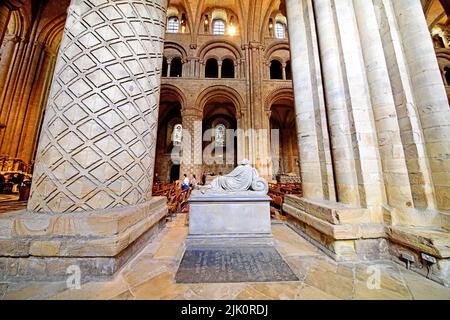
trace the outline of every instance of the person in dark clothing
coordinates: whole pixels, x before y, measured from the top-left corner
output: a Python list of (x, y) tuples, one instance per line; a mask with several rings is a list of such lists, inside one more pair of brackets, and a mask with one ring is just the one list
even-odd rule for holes
[(201, 181), (202, 185), (206, 185), (206, 174), (204, 173), (202, 173), (201, 177)]

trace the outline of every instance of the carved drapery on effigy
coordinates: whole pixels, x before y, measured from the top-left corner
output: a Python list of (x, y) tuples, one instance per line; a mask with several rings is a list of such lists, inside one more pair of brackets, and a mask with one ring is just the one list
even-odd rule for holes
[(108, 209), (143, 203), (150, 199), (153, 172), (159, 99), (160, 79), (165, 28), (166, 0), (137, 0), (133, 1), (107, 0), (73, 0), (69, 10), (39, 144), (31, 198), (28, 209), (35, 212), (69, 212)]
[(214, 193), (217, 192), (221, 193), (224, 192), (239, 192), (252, 191), (264, 193), (266, 194), (268, 191), (268, 184), (266, 180), (259, 177), (258, 171), (250, 165), (249, 161), (245, 159), (242, 163), (229, 174), (224, 176), (220, 176), (212, 181), (211, 185), (202, 192)]

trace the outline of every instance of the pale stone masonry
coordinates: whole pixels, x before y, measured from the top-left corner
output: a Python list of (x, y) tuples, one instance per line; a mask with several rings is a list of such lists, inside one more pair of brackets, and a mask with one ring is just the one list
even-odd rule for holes
[[(430, 253), (439, 259), (433, 267), (432, 278), (447, 285), (450, 269), (446, 249), (449, 245), (449, 187), (450, 109), (420, 1), (362, 0), (286, 0), (289, 23), (300, 144), (302, 150), (308, 146), (308, 155), (302, 154), (301, 172), (310, 172), (312, 167), (316, 175), (311, 175), (320, 185), (311, 192), (309, 188), (309, 174), (304, 175), (304, 198), (288, 197), (284, 209), (288, 212), (291, 225), (338, 260), (382, 258), (387, 252), (386, 238), (391, 240), (390, 253), (401, 260), (405, 251), (412, 253), (417, 264), (427, 264), (421, 253)], [(335, 195), (323, 191), (329, 189), (329, 182), (324, 178), (325, 166), (319, 171), (320, 162), (325, 163), (326, 154), (312, 138), (327, 129), (330, 135), (329, 150), (331, 154)], [(324, 113), (321, 101), (322, 91), (325, 99), (326, 121), (319, 118)], [(303, 125), (304, 119), (311, 119), (315, 115), (315, 131), (311, 122)], [(313, 168), (305, 159), (315, 159)], [(320, 81), (323, 77), (323, 89), (314, 81)], [(318, 69), (316, 78), (310, 78), (314, 71)], [(334, 213), (337, 220), (330, 220)], [(313, 109), (307, 114), (307, 106)], [(309, 19), (312, 14), (316, 21)], [(428, 243), (425, 248), (420, 243)]]
[(153, 175), (162, 58), (167, 1), (163, 0), (113, 1), (73, 0), (70, 6), (51, 88), (37, 154), (33, 186), (27, 212), (1, 218), (1, 262), (8, 269), (1, 276), (22, 279), (41, 279), (64, 276), (67, 266), (73, 264), (80, 265), (83, 273), (95, 277), (111, 276), (153, 235), (167, 211), (166, 198), (152, 198), (151, 190)]
[[(247, 157), (265, 179), (288, 172), (293, 181), (302, 181), (303, 196), (285, 196), (283, 211), (287, 216), (287, 224), (336, 260), (345, 261), (391, 259), (405, 265), (405, 257), (413, 260), (413, 269), (449, 287), (450, 274), (450, 110), (444, 82), (449, 90), (450, 75), (448, 11), (430, 15), (430, 8), (438, 8), (439, 0), (268, 0), (212, 2), (208, 1), (131, 0), (52, 0), (31, 4), (31, 0), (6, 0), (0, 2), (0, 163), (2, 171), (33, 172), (33, 184), (28, 210), (0, 216), (0, 274), (3, 280), (63, 278), (67, 266), (79, 263), (90, 278), (112, 276), (162, 227), (167, 210), (166, 199), (152, 197), (154, 173), (163, 181), (179, 179), (180, 174), (198, 175), (205, 171), (226, 172), (231, 166), (202, 164), (202, 152), (206, 149), (202, 134), (218, 124), (251, 133), (236, 138), (237, 162)], [(171, 159), (171, 126), (180, 123), (185, 131), (181, 145), (181, 167), (177, 167)], [(267, 130), (280, 128), (281, 150), (275, 150)], [(222, 17), (226, 26), (223, 34), (213, 34), (212, 25), (216, 17)], [(165, 29), (169, 18), (178, 18), (178, 33)], [(287, 29), (283, 38), (275, 32), (280, 25)], [(275, 170), (276, 154), (285, 167)], [(436, 34), (436, 17), (439, 17), (441, 32)]]

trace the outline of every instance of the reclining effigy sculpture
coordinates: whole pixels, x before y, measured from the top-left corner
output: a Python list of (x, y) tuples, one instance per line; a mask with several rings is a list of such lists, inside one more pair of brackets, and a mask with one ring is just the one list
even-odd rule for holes
[(264, 179), (259, 177), (257, 170), (251, 166), (249, 160), (245, 159), (242, 163), (229, 174), (224, 176), (221, 176), (212, 181), (211, 185), (206, 187), (202, 192), (205, 193), (216, 193), (233, 192), (252, 191), (267, 194), (269, 189), (268, 182)]

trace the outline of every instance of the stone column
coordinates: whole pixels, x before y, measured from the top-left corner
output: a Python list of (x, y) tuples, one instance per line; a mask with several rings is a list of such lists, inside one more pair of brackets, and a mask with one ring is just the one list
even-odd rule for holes
[[(415, 214), (418, 220), (428, 219), (431, 215), (424, 215), (423, 210), (429, 208), (435, 208), (434, 194), (429, 166), (419, 116), (414, 97), (412, 85), (403, 50), (401, 36), (398, 29), (397, 19), (390, 0), (373, 0), (383, 45), (383, 49), (388, 69), (394, 99), (397, 111), (398, 120), (403, 148), (405, 155), (413, 201), (405, 205), (420, 210)], [(412, 210), (408, 211), (408, 219), (411, 219)]]
[(317, 21), (325, 87), (325, 91), (328, 108), (328, 118), (332, 142), (332, 147), (338, 196), (338, 201), (356, 206), (377, 208), (383, 201), (384, 194), (374, 123), (366, 75), (352, 0), (333, 1), (329, 0), (316, 0), (314, 4)]
[(392, 4), (396, 15), (407, 66), (409, 72), (416, 105), (419, 115), (426, 149), (433, 182), (437, 208), (443, 210), (450, 210), (450, 156), (450, 111), (447, 95), (441, 79), (437, 60), (420, 1), (416, 0), (394, 0)]
[[(11, 108), (14, 100), (15, 94), (18, 89), (19, 85), (19, 81), (20, 71), (22, 68), (27, 46), (28, 46), (28, 40), (24, 38), (19, 38), (17, 46), (16, 44), (11, 63), (11, 67), (6, 77), (3, 90), (0, 96), (0, 123), (9, 123), (10, 115), (12, 111)], [(9, 147), (10, 145), (9, 141), (5, 138), (6, 134), (5, 130), (0, 131), (0, 154), (8, 154)], [(14, 125), (15, 121), (11, 124)]]
[(36, 150), (36, 142), (41, 125), (44, 109), (47, 103), (48, 95), (55, 66), (55, 54), (51, 53), (46, 50), (43, 55), (42, 59), (39, 63), (39, 68), (36, 72), (35, 84), (32, 88), (26, 108), (27, 109), (22, 126), (19, 141), (17, 145), (17, 158), (22, 159), (26, 164), (30, 164), (32, 162), (34, 153)]
[(183, 137), (182, 146), (182, 157), (180, 167), (180, 172), (181, 178), (185, 173), (189, 176), (196, 174), (198, 178), (202, 172), (203, 150), (203, 145), (202, 141), (203, 137), (202, 119), (202, 115), (201, 111), (194, 108), (188, 108), (182, 112)]
[(287, 79), (286, 74), (286, 68), (287, 64), (286, 63), (282, 63), (282, 80), (286, 80)]
[(222, 77), (222, 61), (218, 61), (217, 64), (218, 62), (218, 79), (221, 79)]
[(159, 98), (159, 89), (165, 27), (166, 0), (139, 0), (132, 2), (104, 1), (93, 7), (84, 0), (73, 0), (70, 6), (45, 116), (37, 155), (32, 192), (27, 210), (34, 212), (68, 213), (117, 208), (142, 204), (151, 199)]
[[(405, 208), (409, 206), (413, 203), (413, 198), (402, 141), (395, 102), (392, 91), (385, 89), (391, 87), (388, 68), (384, 54), (382, 40), (379, 32), (375, 31), (379, 29), (375, 9), (372, 1), (362, 0), (353, 0), (358, 25), (365, 65), (366, 67), (372, 106), (378, 137), (378, 142), (383, 169), (383, 176), (386, 189), (387, 203), (391, 206), (397, 208)], [(373, 32), (367, 32), (367, 30), (376, 30)]]
[(301, 172), (304, 196), (305, 198), (325, 200), (335, 200), (335, 195), (332, 166), (324, 98), (323, 94), (322, 79), (313, 9), (311, 0), (286, 0), (289, 31), (292, 69), (297, 119), (298, 139), (301, 162)]
[(171, 77), (171, 65), (172, 59), (167, 59), (167, 77)]
[(1, 6), (0, 4), (0, 44), (3, 43), (4, 36), (5, 36), (8, 24), (10, 19), (11, 11), (6, 5), (2, 4)]
[(12, 66), (12, 63), (16, 46), (19, 40), (18, 36), (9, 36), (4, 39), (2, 52), (0, 58), (0, 96), (6, 86), (6, 82), (10, 71)]
[(66, 270), (69, 265), (79, 265), (83, 280), (113, 275), (123, 264), (146, 244), (162, 224), (167, 213), (167, 198), (152, 197), (151, 190), (153, 178), (159, 99), (167, 0), (144, 0), (124, 1), (113, 0), (97, 1), (72, 0), (52, 83), (37, 154), (31, 194), (27, 212), (0, 217), (0, 225), (9, 227), (1, 228), (0, 264), (21, 265), (18, 269), (2, 273), (0, 280), (7, 279), (63, 280), (67, 278)]

